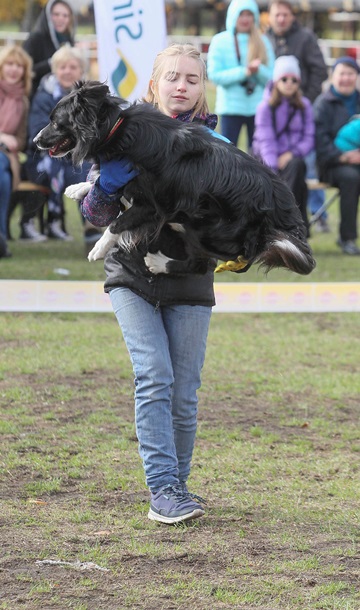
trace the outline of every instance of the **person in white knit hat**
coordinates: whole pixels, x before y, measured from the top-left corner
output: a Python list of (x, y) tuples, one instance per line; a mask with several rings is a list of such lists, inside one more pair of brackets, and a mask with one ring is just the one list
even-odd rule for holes
[(276, 82), (282, 77), (287, 76), (292, 76), (296, 78), (300, 83), (301, 79), (300, 68), (299, 63), (296, 57), (292, 55), (284, 55), (276, 59), (274, 66), (273, 81)]
[(253, 153), (280, 175), (292, 190), (299, 208), (309, 236), (309, 226), (307, 214), (307, 196), (305, 156), (315, 148), (315, 126), (311, 102), (301, 93), (300, 69), (298, 60), (294, 55), (280, 57), (275, 60), (272, 83), (265, 91), (264, 98), (257, 110), (255, 118), (255, 131), (253, 143)]

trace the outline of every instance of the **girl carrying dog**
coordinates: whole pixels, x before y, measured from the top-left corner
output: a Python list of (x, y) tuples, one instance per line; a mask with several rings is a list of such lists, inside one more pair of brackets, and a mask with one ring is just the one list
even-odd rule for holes
[[(175, 277), (163, 274), (152, 275), (144, 264), (147, 246), (140, 244), (129, 253), (117, 248), (112, 249), (105, 258), (106, 281), (104, 290), (108, 293), (130, 355), (135, 377), (135, 414), (136, 430), (147, 483), (151, 493), (150, 507), (148, 517), (153, 520), (170, 524), (199, 517), (204, 514), (204, 501), (188, 491), (187, 485), (197, 428), (197, 392), (201, 383), (200, 377), (204, 361), (209, 322), (214, 301), (213, 280), (214, 261), (209, 260), (207, 274)], [(209, 113), (205, 95), (205, 64), (194, 46), (186, 44), (169, 46), (156, 57), (145, 101), (152, 104), (165, 114), (179, 120), (187, 122), (196, 121), (212, 129), (216, 127), (217, 117)], [(84, 199), (81, 206), (82, 213), (97, 226), (106, 226), (120, 213), (121, 188), (138, 174), (125, 159), (106, 162), (100, 161), (100, 177)]]

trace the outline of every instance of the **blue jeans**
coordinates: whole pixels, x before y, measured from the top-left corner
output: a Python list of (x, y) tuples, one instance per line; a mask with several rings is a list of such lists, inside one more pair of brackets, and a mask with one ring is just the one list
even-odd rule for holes
[(120, 326), (131, 359), (135, 377), (135, 421), (140, 455), (143, 461), (147, 485), (154, 493), (165, 485), (186, 481), (189, 475), (197, 425), (197, 391), (201, 384), (201, 371), (204, 363), (207, 337), (212, 308), (203, 306), (171, 305), (157, 308), (127, 288), (122, 287), (111, 290), (110, 295), (112, 306)]
[(249, 151), (251, 150), (254, 132), (255, 116), (230, 115), (221, 115), (221, 134), (229, 139), (237, 147), (238, 140), (242, 126), (246, 124), (247, 132), (248, 145), (247, 150)]
[(10, 163), (9, 159), (6, 154), (0, 151), (0, 232), (6, 240), (7, 234), (7, 219), (10, 199), (12, 184), (12, 177), (10, 167)]

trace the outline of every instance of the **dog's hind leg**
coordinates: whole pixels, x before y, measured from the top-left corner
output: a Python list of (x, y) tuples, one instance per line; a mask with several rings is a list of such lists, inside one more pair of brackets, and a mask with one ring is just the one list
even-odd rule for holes
[(192, 274), (205, 274), (208, 269), (208, 259), (203, 258), (199, 258), (180, 260), (173, 259), (167, 256), (160, 251), (153, 253), (148, 252), (144, 259), (146, 265), (152, 274), (160, 274), (181, 275)]
[(106, 254), (112, 247), (116, 245), (118, 241), (119, 235), (111, 232), (109, 227), (107, 227), (102, 236), (96, 243), (88, 255), (88, 260), (91, 262), (104, 258)]

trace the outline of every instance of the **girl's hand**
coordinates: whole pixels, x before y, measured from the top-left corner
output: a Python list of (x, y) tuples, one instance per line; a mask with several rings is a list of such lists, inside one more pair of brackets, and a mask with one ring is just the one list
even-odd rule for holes
[(251, 74), (256, 74), (261, 64), (261, 60), (258, 58), (253, 60), (248, 64), (248, 69), (250, 73)]
[(0, 136), (0, 143), (4, 144), (8, 149), (11, 152), (17, 152), (18, 147), (18, 143), (16, 138), (15, 137), (15, 136), (9, 134), (1, 133)]
[(340, 158), (341, 163), (354, 164), (360, 164), (360, 151), (359, 149), (355, 149), (342, 154)]
[(293, 158), (293, 154), (289, 151), (284, 153), (278, 157), (278, 168), (281, 170), (285, 168), (291, 160)]

